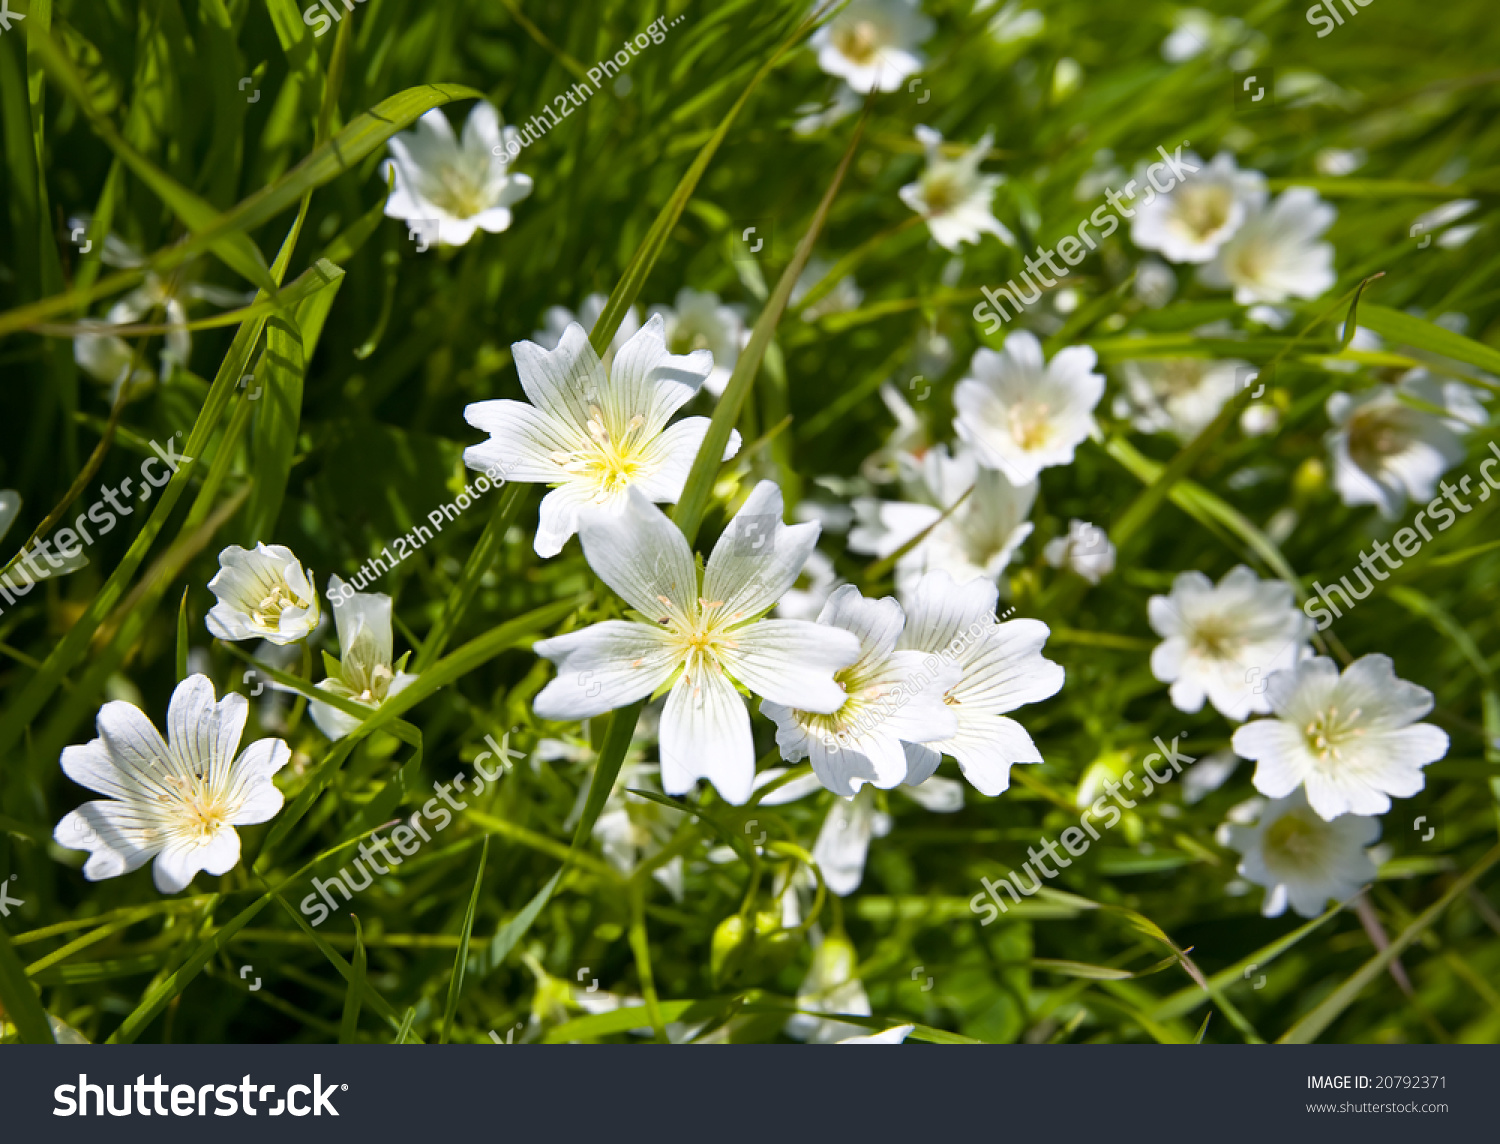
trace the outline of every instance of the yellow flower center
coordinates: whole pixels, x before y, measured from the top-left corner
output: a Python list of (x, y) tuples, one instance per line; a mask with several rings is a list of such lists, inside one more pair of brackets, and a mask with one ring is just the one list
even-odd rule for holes
[(1306, 812), (1291, 811), (1280, 818), (1267, 829), (1263, 841), (1263, 847), (1268, 867), (1275, 871), (1278, 867), (1304, 870), (1313, 865), (1322, 851), (1326, 830), (1321, 820)]
[(297, 598), (285, 584), (278, 584), (252, 609), (251, 618), (258, 627), (274, 630), (278, 630), (282, 611), (287, 607), (306, 608), (308, 603)]
[(1364, 729), (1358, 725), (1363, 709), (1356, 707), (1341, 718), (1337, 707), (1329, 707), (1304, 727), (1304, 735), (1309, 748), (1323, 765), (1342, 762), (1342, 747), (1348, 746), (1348, 739), (1357, 739), (1364, 735)]
[(430, 188), (428, 196), (433, 204), (456, 218), (469, 218), (489, 208), (492, 204), (486, 192), (484, 174), (461, 164), (449, 164), (441, 167), (436, 173), (436, 185)]
[(601, 503), (622, 492), (647, 469), (641, 431), (645, 424), (644, 415), (635, 414), (618, 435), (611, 433), (604, 414), (598, 405), (590, 405), (586, 429), (591, 442), (587, 446), (570, 452), (554, 452), (551, 459), (570, 474), (583, 477), (594, 487), (594, 503)]
[(1042, 448), (1052, 437), (1053, 429), (1048, 406), (1044, 403), (1022, 402), (1009, 409), (1009, 420), (1012, 437), (1023, 450), (1032, 451)]
[(1232, 191), (1221, 184), (1195, 187), (1186, 187), (1178, 195), (1179, 216), (1187, 228), (1198, 241), (1205, 241), (1222, 228), (1228, 220), (1234, 201)]
[(874, 61), (882, 45), (882, 37), (879, 27), (869, 19), (842, 23), (834, 29), (832, 38), (839, 52), (856, 64), (867, 65)]

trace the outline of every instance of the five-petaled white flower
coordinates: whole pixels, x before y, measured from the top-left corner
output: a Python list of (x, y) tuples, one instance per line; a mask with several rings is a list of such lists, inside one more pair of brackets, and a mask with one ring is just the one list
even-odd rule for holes
[[(465, 463), (475, 470), (503, 467), (509, 480), (551, 484), (555, 488), (542, 500), (534, 550), (542, 557), (555, 556), (578, 529), (579, 513), (590, 505), (620, 512), (632, 487), (655, 502), (676, 502), (711, 421), (705, 417), (690, 417), (668, 427), (670, 417), (693, 397), (713, 368), (713, 355), (700, 349), (684, 357), (668, 353), (661, 316), (654, 316), (621, 347), (607, 370), (580, 325), (570, 325), (553, 351), (523, 340), (512, 346), (521, 383), (530, 403), (496, 399), (468, 405), (464, 414), (469, 423), (491, 435), (489, 440), (465, 449)], [(736, 431), (724, 453), (726, 461), (738, 451), (740, 439)]]
[(1424, 787), (1423, 767), (1447, 754), (1450, 738), (1441, 728), (1417, 721), (1433, 710), (1434, 700), (1431, 691), (1396, 677), (1390, 657), (1374, 654), (1361, 657), (1341, 673), (1331, 659), (1315, 657), (1269, 677), (1267, 696), (1276, 717), (1247, 724), (1236, 731), (1231, 744), (1239, 755), (1258, 762), (1253, 784), (1262, 793), (1277, 799), (1304, 785), (1310, 807), (1329, 821), (1342, 814), (1377, 815), (1390, 809), (1390, 796), (1409, 797)]
[(1232, 155), (1222, 152), (1206, 167), (1198, 156), (1188, 151), (1182, 165), (1190, 173), (1168, 191), (1154, 196), (1137, 208), (1131, 231), (1132, 242), (1141, 249), (1158, 251), (1170, 261), (1180, 263), (1205, 263), (1212, 260), (1226, 241), (1243, 225), (1249, 215), (1263, 207), (1267, 197), (1265, 176), (1255, 170), (1239, 170)]
[(510, 172), (502, 155), (508, 142), (519, 137), (515, 127), (503, 127), (495, 106), (483, 100), (472, 108), (460, 141), (442, 110), (435, 108), (422, 115), (413, 130), (396, 134), (388, 142), (391, 155), (382, 168), (384, 174), (394, 173), (394, 186), (385, 207), (386, 216), (436, 228), (420, 234), (429, 242), (458, 247), (468, 243), (479, 228), (494, 234), (508, 229), (512, 220), (511, 206), (531, 193), (533, 181), (525, 174)]
[(898, 90), (908, 77), (920, 71), (925, 61), (917, 48), (930, 37), (936, 25), (921, 11), (918, 0), (852, 0), (838, 15), (814, 34), (810, 43), (817, 55), (818, 66), (826, 73), (844, 79), (851, 89), (860, 93)]
[(1239, 721), (1253, 712), (1270, 711), (1267, 681), (1273, 672), (1293, 666), (1301, 656), (1312, 633), (1312, 623), (1295, 604), (1292, 586), (1280, 581), (1261, 581), (1250, 568), (1239, 565), (1226, 574), (1217, 586), (1201, 571), (1189, 571), (1176, 576), (1169, 596), (1153, 596), (1148, 604), (1150, 625), (1163, 640), (1152, 652), (1150, 666), (1155, 679), (1170, 684), (1170, 700), (1181, 712), (1197, 713), (1206, 699), (1224, 716)]
[(668, 795), (685, 794), (699, 777), (709, 779), (727, 802), (740, 806), (750, 797), (754, 775), (755, 753), (747, 708), (735, 682), (766, 699), (821, 713), (836, 712), (848, 698), (833, 674), (860, 657), (860, 639), (848, 631), (804, 621), (761, 618), (792, 585), (816, 542), (818, 524), (784, 525), (782, 495), (774, 482), (759, 483), (710, 553), (700, 586), (692, 552), (681, 532), (637, 490), (630, 490), (623, 512), (590, 511), (582, 517), (580, 535), (586, 559), (597, 575), (642, 617), (638, 620), (608, 621), (535, 643), (535, 652), (557, 664), (559, 675), (538, 694), (534, 706), (539, 717), (557, 720), (587, 719), (671, 687), (660, 725), (662, 785)]
[(1127, 391), (1117, 402), (1115, 411), (1118, 416), (1129, 416), (1134, 427), (1144, 433), (1168, 432), (1185, 442), (1193, 439), (1217, 417), (1222, 408), (1256, 373), (1249, 363), (1235, 359), (1220, 360), (1179, 357), (1125, 361), (1121, 366)]
[(953, 425), (959, 437), (973, 447), (981, 464), (1000, 470), (1017, 485), (1036, 479), (1041, 468), (1071, 463), (1078, 443), (1098, 432), (1093, 413), (1103, 394), (1106, 380), (1093, 370), (1098, 358), (1093, 348), (1083, 346), (1067, 347), (1046, 363), (1040, 343), (1031, 332), (1020, 331), (1007, 336), (1002, 353), (981, 347), (973, 356), (970, 375), (959, 382), (953, 399), (958, 413)]
[(110, 701), (100, 708), (96, 723), (100, 738), (63, 750), (60, 767), (73, 781), (108, 797), (86, 803), (63, 817), (53, 835), (60, 846), (91, 852), (82, 872), (91, 881), (127, 874), (155, 858), (154, 881), (163, 894), (180, 892), (200, 870), (220, 876), (239, 863), (241, 842), (234, 827), (268, 822), (283, 807), (283, 797), (271, 777), (290, 760), (290, 749), (281, 739), (260, 739), (235, 758), (249, 709), (245, 696), (231, 693), (216, 703), (212, 682), (204, 675), (191, 675), (176, 687), (169, 705), (166, 742), (141, 710), (126, 701)]
[(1355, 395), (1338, 392), (1329, 397), (1326, 411), (1333, 426), (1325, 439), (1333, 465), (1333, 481), (1345, 505), (1374, 504), (1385, 518), (1395, 520), (1401, 513), (1408, 498), (1419, 504), (1432, 498), (1442, 474), (1464, 459), (1466, 451), (1457, 431), (1465, 422), (1457, 417), (1445, 418), (1403, 401), (1403, 395), (1432, 407), (1449, 408), (1448, 396), (1438, 384), (1420, 378), (1401, 381), (1399, 386), (1379, 385)]
[(944, 158), (941, 150), (942, 134), (925, 126), (918, 126), (915, 134), (926, 150), (926, 166), (918, 181), (901, 187), (899, 193), (903, 202), (926, 220), (933, 239), (947, 250), (956, 252), (962, 243), (978, 243), (984, 233), (991, 233), (1007, 245), (1016, 245), (1013, 234), (993, 216), (992, 206), (995, 190), (1003, 181), (1003, 175), (981, 175), (978, 169), (993, 141), (993, 133), (986, 133), (971, 149), (954, 159)]
[(1300, 790), (1265, 806), (1254, 826), (1230, 825), (1224, 835), (1229, 845), (1243, 856), (1237, 872), (1249, 881), (1267, 888), (1261, 912), (1268, 917), (1281, 916), (1289, 903), (1300, 916), (1312, 918), (1321, 914), (1330, 899), (1343, 903), (1376, 877), (1376, 867), (1366, 850), (1380, 835), (1379, 819), (1349, 814), (1328, 821), (1313, 812)]
[(219, 554), (220, 570), (207, 585), (219, 601), (206, 616), (207, 629), (218, 639), (232, 641), (262, 638), (280, 646), (296, 642), (311, 634), (322, 617), (314, 581), (288, 547), (258, 543), (252, 552), (232, 544)]
[[(403, 671), (409, 652), (393, 663), (392, 600), (387, 594), (355, 592), (336, 575), (331, 577), (329, 588), (340, 645), (341, 661), (323, 654), (328, 677), (316, 684), (318, 688), (374, 710), (418, 678)], [(314, 723), (332, 740), (340, 739), (359, 727), (361, 720), (330, 705), (313, 700), (308, 708)]]
[(1337, 210), (1308, 188), (1294, 186), (1248, 217), (1199, 273), (1204, 284), (1217, 288), (1233, 288), (1235, 301), (1242, 305), (1282, 302), (1291, 297), (1315, 299), (1332, 287), (1337, 279), (1333, 267), (1334, 247), (1318, 240), (1337, 218)]
[(1092, 584), (1096, 584), (1115, 568), (1116, 550), (1104, 530), (1088, 522), (1074, 519), (1069, 522), (1068, 534), (1050, 540), (1043, 550), (1043, 558), (1054, 567), (1066, 567)]
[(1059, 692), (1064, 682), (1064, 669), (1041, 654), (1051, 630), (1041, 621), (1026, 619), (996, 622), (997, 587), (981, 578), (960, 586), (945, 572), (926, 574), (904, 598), (907, 620), (898, 647), (925, 652), (924, 665), (933, 670), (940, 664), (955, 664), (963, 671), (961, 681), (946, 692), (943, 699), (957, 717), (958, 729), (954, 737), (925, 744), (907, 743), (908, 785), (917, 786), (928, 780), (945, 754), (955, 758), (966, 779), (981, 793), (994, 797), (1008, 788), (1012, 764), (1042, 762), (1041, 754), (1023, 726), (1006, 715), (1023, 705), (1042, 701)]
[(905, 593), (927, 572), (946, 571), (960, 584), (981, 576), (996, 581), (1034, 529), (1027, 519), (1037, 495), (1036, 481), (1013, 485), (1002, 472), (980, 467), (971, 450), (961, 447), (951, 457), (945, 444), (927, 450), (919, 460), (910, 456), (897, 457), (908, 499), (899, 502), (857, 497), (853, 505), (858, 523), (849, 534), (850, 551), (886, 558), (920, 536), (920, 541), (897, 559), (896, 576), (898, 591)]
[(803, 710), (795, 703), (763, 701), (760, 710), (777, 725), (777, 744), (784, 759), (793, 763), (808, 757), (815, 773), (826, 788), (841, 796), (851, 796), (864, 782), (888, 790), (906, 778), (907, 766), (903, 742), (926, 742), (953, 737), (959, 725), (943, 700), (944, 694), (959, 682), (962, 673), (955, 665), (945, 664), (924, 673), (922, 651), (895, 649), (905, 623), (905, 614), (895, 598), (867, 599), (851, 584), (834, 590), (818, 618), (818, 624), (855, 634), (861, 647), (858, 660), (834, 674), (848, 697), (836, 711), (824, 713)]
[(711, 369), (702, 386), (715, 397), (722, 395), (748, 336), (743, 307), (733, 304), (722, 304), (717, 294), (685, 287), (677, 293), (673, 306), (657, 305), (649, 311), (653, 317), (659, 315), (665, 324), (665, 339), (668, 350), (673, 354), (688, 355), (707, 349), (712, 355)]

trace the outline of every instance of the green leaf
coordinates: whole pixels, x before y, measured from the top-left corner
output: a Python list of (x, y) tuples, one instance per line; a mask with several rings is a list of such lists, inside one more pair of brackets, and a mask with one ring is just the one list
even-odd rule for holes
[[(1370, 303), (1361, 308), (1361, 324), (1381, 335), (1389, 341), (1406, 345), (1470, 364), (1490, 373), (1500, 374), (1500, 351), (1427, 321), (1396, 310)], [(1496, 389), (1500, 387), (1490, 383), (1487, 388)]]
[(482, 842), (472, 889), (461, 927), (459, 944), (451, 974), (440, 1039), (439, 1043), (445, 1044), (449, 1042), (453, 1021), (463, 988), (465, 971), (468, 964), (468, 952), (481, 891), (486, 863), (490, 837), (485, 835)]
[(486, 948), (471, 958), (467, 972), (482, 978), (504, 963), (510, 952), (530, 928), (555, 891), (564, 874), (565, 869), (559, 869), (516, 916), (500, 926)]
[(188, 638), (187, 605), (190, 588), (185, 587), (182, 594), (176, 628), (177, 642), (176, 665), (176, 678), (180, 682), (186, 679), (189, 647)]
[(351, 914), (355, 932), (355, 942), (353, 962), (353, 977), (348, 981), (340, 1028), (339, 1044), (356, 1044), (358, 1021), (362, 999), (366, 986), (367, 956), (363, 941), (362, 929), (358, 916)]
[(0, 1000), (8, 1020), (16, 1026), (19, 1037), (23, 1043), (38, 1044), (50, 1044), (55, 1042), (49, 1020), (36, 991), (12, 945), (9, 936), (0, 927)]

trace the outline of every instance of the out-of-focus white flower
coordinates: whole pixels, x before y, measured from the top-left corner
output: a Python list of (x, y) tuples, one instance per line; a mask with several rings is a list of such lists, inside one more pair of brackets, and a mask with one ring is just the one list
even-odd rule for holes
[(1185, 442), (1193, 439), (1210, 423), (1243, 385), (1251, 368), (1248, 362), (1236, 359), (1220, 360), (1184, 357), (1127, 361), (1120, 366), (1126, 385), (1126, 411), (1130, 412), (1132, 425), (1139, 431), (1149, 433), (1168, 432)]
[(812, 855), (830, 892), (844, 897), (855, 891), (861, 883), (871, 840), (890, 833), (891, 817), (876, 808), (874, 786), (865, 785), (849, 798), (838, 798), (831, 805), (814, 844)]
[[(338, 575), (331, 576), (329, 588), (342, 660), (335, 661), (324, 653), (329, 674), (316, 687), (362, 706), (376, 708), (414, 682), (417, 676), (403, 671), (409, 652), (393, 663), (392, 600), (387, 594), (354, 592)], [(312, 700), (308, 711), (318, 728), (334, 741), (347, 735), (360, 725), (360, 720), (328, 704)]]
[(1159, 309), (1165, 306), (1175, 294), (1177, 283), (1176, 276), (1169, 266), (1158, 259), (1147, 257), (1138, 264), (1133, 289), (1134, 296), (1144, 305), (1152, 309)]
[[(1413, 378), (1397, 386), (1379, 385), (1357, 394), (1335, 393), (1327, 401), (1327, 411), (1332, 427), (1325, 439), (1333, 466), (1333, 481), (1345, 505), (1374, 504), (1386, 519), (1398, 519), (1408, 498), (1420, 504), (1431, 499), (1442, 475), (1465, 458), (1465, 450), (1458, 431), (1469, 428), (1473, 410), (1464, 387), (1449, 393), (1428, 378)], [(1402, 401), (1403, 395), (1432, 406), (1455, 409), (1453, 417), (1445, 418)]]
[(651, 317), (660, 315), (664, 321), (666, 346), (672, 354), (689, 355), (706, 349), (712, 353), (712, 368), (703, 383), (703, 388), (716, 397), (722, 394), (731, 376), (739, 354), (748, 338), (743, 307), (733, 304), (722, 304), (717, 294), (685, 287), (678, 292), (672, 307), (658, 305), (651, 308)]
[[(588, 332), (592, 331), (608, 302), (607, 294), (591, 293), (584, 298), (576, 315), (565, 307), (552, 305), (543, 314), (543, 328), (533, 333), (532, 340), (546, 350), (555, 350), (560, 343), (568, 327), (576, 322)], [(633, 304), (625, 314), (604, 356), (604, 363), (607, 370), (614, 356), (641, 327), (640, 308)]]
[(793, 132), (800, 136), (811, 135), (824, 128), (839, 122), (860, 109), (864, 103), (861, 96), (846, 85), (840, 85), (831, 100), (827, 104), (809, 103), (800, 105), (793, 110), (798, 117), (793, 123)]
[(830, 935), (815, 949), (809, 970), (798, 990), (797, 1008), (804, 1011), (789, 1018), (784, 1029), (789, 1037), (808, 1043), (829, 1044), (864, 1033), (863, 1027), (844, 1022), (815, 1017), (809, 1013), (826, 1013), (868, 1017), (871, 1013), (870, 1003), (861, 981), (854, 974), (858, 958), (853, 947), (843, 936)]
[(1215, 288), (1232, 288), (1237, 304), (1280, 303), (1291, 297), (1314, 299), (1326, 292), (1337, 281), (1333, 266), (1334, 248), (1330, 243), (1317, 241), (1336, 219), (1338, 211), (1308, 188), (1294, 186), (1246, 219), (1199, 274), (1205, 284)]
[[(665, 806), (631, 793), (629, 789), (656, 790), (659, 766), (635, 760), (624, 764), (592, 831), (608, 863), (627, 878), (639, 863), (659, 852), (672, 838), (680, 822), (680, 815)], [(685, 868), (681, 855), (652, 870), (652, 876), (679, 902), (683, 899)], [(586, 783), (580, 787), (576, 802), (565, 829), (578, 820), (584, 810), (589, 787)]]
[(896, 570), (897, 589), (904, 593), (929, 571), (946, 571), (960, 584), (979, 576), (996, 582), (1034, 527), (1027, 519), (1037, 495), (1036, 481), (1014, 486), (1002, 472), (980, 467), (971, 451), (962, 447), (950, 458), (946, 444), (929, 449), (919, 460), (907, 456), (902, 463), (906, 478), (903, 483), (910, 500), (898, 501), (858, 498), (854, 502), (857, 525), (849, 531), (850, 550), (884, 559), (926, 532), (921, 541), (898, 559)]
[(808, 758), (821, 783), (838, 795), (849, 797), (865, 782), (888, 790), (906, 778), (907, 760), (902, 744), (950, 738), (957, 730), (957, 720), (944, 703), (944, 693), (959, 682), (962, 673), (950, 664), (924, 670), (922, 653), (895, 647), (905, 624), (905, 614), (895, 598), (867, 599), (851, 584), (834, 591), (819, 616), (818, 624), (854, 634), (860, 642), (859, 658), (833, 675), (847, 696), (842, 706), (830, 713), (803, 710), (795, 703), (763, 701), (760, 710), (777, 725), (777, 744), (783, 758), (792, 763)]
[(435, 107), (421, 116), (414, 129), (394, 135), (387, 141), (391, 156), (381, 168), (386, 178), (394, 174), (394, 185), (385, 207), (386, 216), (432, 226), (436, 232), (422, 232), (427, 241), (456, 247), (468, 243), (479, 229), (492, 233), (504, 232), (512, 224), (511, 206), (531, 194), (533, 180), (523, 173), (510, 173), (504, 153), (509, 143), (520, 139), (516, 127), (502, 127), (498, 110), (485, 100), (472, 107), (460, 141), (442, 110)]
[(1176, 577), (1170, 594), (1149, 599), (1149, 621), (1163, 641), (1153, 651), (1150, 663), (1154, 678), (1171, 685), (1170, 700), (1180, 710), (1196, 714), (1206, 697), (1221, 714), (1236, 721), (1270, 709), (1266, 682), (1273, 672), (1295, 665), (1312, 633), (1312, 623), (1295, 604), (1292, 586), (1280, 581), (1262, 581), (1243, 564), (1229, 571), (1216, 587), (1204, 573), (1190, 570)]
[[(662, 317), (655, 315), (623, 345), (607, 370), (579, 324), (570, 325), (554, 351), (523, 340), (513, 346), (519, 377), (530, 403), (504, 399), (474, 403), (465, 408), (466, 421), (491, 435), (489, 440), (464, 450), (465, 464), (478, 471), (502, 470), (507, 480), (550, 484), (555, 487), (542, 501), (534, 548), (541, 557), (555, 556), (577, 530), (580, 511), (592, 506), (622, 512), (628, 490), (635, 489), (654, 502), (676, 502), (711, 421), (705, 417), (689, 417), (668, 427), (668, 421), (697, 391), (714, 369), (713, 355), (703, 349), (675, 357), (667, 348)], [(726, 461), (739, 450), (739, 435), (734, 431), (724, 455)]]
[(1180, 63), (1195, 58), (1213, 47), (1215, 40), (1220, 37), (1218, 20), (1213, 14), (1197, 8), (1183, 8), (1174, 12), (1174, 29), (1161, 44), (1161, 54), (1167, 62)]
[[(1478, 200), (1460, 199), (1442, 204), (1423, 213), (1414, 220), (1409, 229), (1410, 237), (1428, 236), (1439, 231), (1475, 210), (1479, 205)], [(1462, 245), (1477, 231), (1477, 227), (1467, 226), (1454, 228), (1440, 235), (1437, 240), (1437, 246), (1445, 248), (1451, 248)], [(1422, 245), (1428, 245), (1431, 237), (1422, 237)]]
[(846, 1037), (834, 1043), (838, 1044), (902, 1044), (916, 1026), (907, 1024), (893, 1027), (873, 1035)]
[(1328, 177), (1341, 177), (1349, 175), (1363, 166), (1367, 158), (1367, 154), (1363, 148), (1346, 149), (1324, 148), (1315, 155), (1315, 166), (1319, 174)]
[[(1044, 30), (1046, 22), (1044, 14), (1040, 11), (1021, 8), (1020, 0), (1011, 0), (989, 20), (987, 27), (990, 35), (1000, 44), (1010, 44), (1033, 38)], [(975, 12), (979, 13), (993, 5), (994, 0), (976, 5)]]
[(1328, 821), (1342, 814), (1377, 815), (1390, 810), (1390, 796), (1410, 797), (1425, 786), (1422, 768), (1446, 755), (1450, 738), (1441, 728), (1417, 721), (1434, 708), (1432, 692), (1396, 677), (1390, 657), (1376, 654), (1361, 657), (1341, 673), (1332, 659), (1315, 657), (1270, 677), (1266, 693), (1275, 718), (1250, 722), (1236, 731), (1231, 744), (1240, 756), (1259, 761), (1254, 779), (1257, 791), (1278, 799), (1303, 785), (1309, 806)]
[[(815, 322), (828, 315), (850, 311), (858, 307), (864, 296), (853, 275), (844, 275), (826, 295), (811, 306), (802, 310), (800, 316), (803, 322)], [(794, 286), (788, 302), (791, 307), (797, 307), (813, 288), (819, 284), (833, 267), (833, 263), (827, 259), (815, 256), (810, 259)]]
[(775, 608), (775, 613), (779, 618), (815, 621), (829, 598), (841, 582), (832, 560), (820, 550), (813, 549), (794, 587), (789, 588)]
[(923, 652), (931, 660), (957, 664), (963, 679), (943, 696), (958, 719), (958, 732), (953, 738), (925, 744), (907, 744), (908, 785), (919, 786), (934, 773), (944, 754), (956, 759), (965, 778), (982, 793), (993, 797), (1008, 788), (1012, 764), (1042, 762), (1041, 754), (1022, 725), (1006, 715), (1023, 705), (1043, 700), (1059, 692), (1064, 682), (1064, 668), (1044, 658), (1041, 651), (1051, 631), (1044, 622), (1027, 619), (996, 622), (997, 588), (989, 580), (977, 579), (960, 586), (944, 571), (926, 574), (904, 598), (907, 620), (899, 646)]
[[(192, 347), (187, 305), (196, 300), (223, 307), (245, 306), (254, 296), (197, 282), (182, 268), (165, 278), (147, 269), (141, 285), (112, 305), (103, 321), (87, 320), (79, 324), (87, 330), (74, 338), (74, 354), (77, 365), (94, 379), (111, 385), (111, 403), (125, 386), (127, 399), (140, 395), (154, 383), (154, 374), (143, 366), (132, 369), (135, 354), (130, 344), (110, 329), (142, 323), (159, 311), (167, 330), (160, 356), (160, 378), (165, 381), (176, 367), (186, 368)], [(104, 236), (100, 259), (108, 267), (137, 268), (146, 262), (145, 256), (131, 244), (112, 234)], [(74, 233), (91, 230), (93, 218), (86, 214), (69, 217), (68, 225)]]
[(1042, 468), (1071, 463), (1078, 443), (1099, 431), (1092, 413), (1104, 393), (1105, 379), (1093, 370), (1098, 358), (1092, 347), (1072, 346), (1059, 351), (1050, 362), (1045, 361), (1040, 343), (1028, 330), (1009, 334), (1000, 353), (984, 347), (976, 351), (971, 362), (971, 375), (960, 381), (953, 397), (958, 414), (954, 422), (955, 432), (974, 449), (980, 464), (1002, 471), (1014, 485), (1034, 481)]
[(1379, 819), (1349, 814), (1326, 821), (1312, 810), (1300, 790), (1265, 806), (1255, 826), (1230, 825), (1226, 832), (1229, 845), (1243, 855), (1237, 871), (1244, 878), (1267, 889), (1261, 912), (1268, 917), (1281, 916), (1289, 903), (1300, 916), (1311, 918), (1320, 915), (1330, 900), (1344, 902), (1376, 877), (1376, 866), (1365, 851), (1380, 835)]
[(1267, 199), (1265, 178), (1259, 171), (1239, 169), (1230, 153), (1222, 152), (1206, 167), (1198, 156), (1190, 152), (1183, 157), (1184, 167), (1199, 166), (1203, 169), (1188, 173), (1166, 193), (1157, 194), (1137, 208), (1130, 235), (1137, 248), (1158, 251), (1170, 261), (1180, 263), (1209, 263), (1252, 213), (1260, 210)]
[(1239, 421), (1241, 432), (1248, 437), (1265, 435), (1275, 431), (1280, 422), (1280, 412), (1275, 406), (1268, 403), (1251, 403), (1242, 411)]
[(542, 719), (567, 720), (589, 718), (671, 687), (660, 725), (663, 790), (672, 795), (685, 794), (699, 778), (708, 778), (727, 802), (742, 806), (752, 791), (755, 755), (747, 708), (736, 683), (773, 702), (827, 714), (840, 709), (847, 697), (834, 674), (860, 657), (860, 639), (846, 630), (802, 621), (761, 618), (795, 581), (818, 537), (817, 524), (784, 525), (781, 490), (769, 480), (756, 486), (710, 553), (700, 587), (693, 554), (681, 532), (638, 491), (632, 490), (622, 513), (590, 511), (579, 528), (585, 556), (595, 573), (645, 619), (607, 621), (535, 643), (534, 651), (557, 664), (558, 674), (535, 699), (534, 709)]
[(918, 49), (932, 34), (935, 25), (921, 10), (917, 0), (852, 0), (838, 15), (814, 34), (810, 42), (822, 71), (843, 79), (853, 91), (864, 94), (874, 91), (897, 91), (908, 77), (919, 72), (925, 60)]
[(1192, 806), (1222, 786), (1238, 767), (1240, 759), (1232, 750), (1221, 750), (1199, 759), (1183, 773), (1181, 786), (1183, 802)]
[(1047, 563), (1054, 567), (1067, 567), (1092, 584), (1096, 584), (1115, 568), (1116, 550), (1104, 530), (1090, 523), (1075, 519), (1070, 521), (1067, 535), (1055, 538), (1044, 547), (1043, 556)]
[[(884, 484), (898, 479), (902, 474), (903, 462), (923, 456), (931, 443), (925, 423), (908, 402), (898, 388), (889, 382), (883, 382), (879, 392), (883, 402), (898, 422), (884, 444), (861, 463), (860, 474), (874, 484)], [(930, 393), (930, 387), (923, 376), (919, 375), (910, 383), (925, 396)]]
[(220, 570), (207, 585), (218, 601), (205, 618), (208, 629), (218, 640), (235, 641), (260, 638), (282, 646), (305, 639), (319, 624), (321, 611), (314, 581), (291, 550), (284, 546), (258, 543), (252, 552), (231, 544), (219, 554)]
[(97, 714), (98, 739), (63, 749), (60, 766), (73, 781), (106, 796), (67, 813), (55, 829), (54, 838), (60, 846), (91, 852), (82, 872), (90, 882), (130, 873), (155, 857), (154, 880), (161, 893), (176, 893), (187, 887), (199, 870), (222, 876), (240, 861), (240, 843), (235, 827), (267, 822), (283, 807), (283, 797), (271, 777), (290, 760), (290, 748), (280, 739), (258, 739), (236, 758), (248, 711), (247, 699), (232, 693), (216, 703), (213, 685), (205, 675), (192, 675), (176, 686), (168, 712), (169, 741), (164, 741), (150, 720), (134, 705), (118, 701), (106, 703)]
[(946, 159), (941, 152), (942, 134), (926, 126), (918, 126), (915, 134), (926, 150), (926, 167), (917, 182), (905, 185), (899, 191), (902, 201), (926, 220), (933, 239), (946, 249), (956, 252), (961, 244), (979, 242), (983, 233), (991, 233), (1007, 245), (1015, 245), (1014, 235), (993, 216), (992, 205), (995, 191), (1004, 179), (1001, 175), (982, 175), (978, 169), (993, 142), (993, 133), (988, 132), (970, 149), (955, 159)]

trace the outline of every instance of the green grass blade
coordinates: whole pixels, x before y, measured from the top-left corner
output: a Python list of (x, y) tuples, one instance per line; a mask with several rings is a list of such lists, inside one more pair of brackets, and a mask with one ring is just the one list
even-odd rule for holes
[(461, 995), (468, 961), (468, 952), (482, 887), (490, 838), (487, 834), (482, 841), (473, 884), (460, 931), (460, 941), (452, 970), (439, 1043), (445, 1044), (449, 1042), (454, 1018)]
[(49, 1020), (38, 995), (11, 943), (9, 936), (0, 928), (0, 998), (7, 1018), (14, 1024), (23, 1043), (38, 1044), (49, 1044), (55, 1041)]
[(361, 1004), (366, 985), (367, 956), (363, 941), (362, 927), (357, 915), (351, 915), (355, 931), (355, 943), (353, 961), (353, 976), (348, 983), (340, 1027), (340, 1044), (354, 1044), (357, 1039), (357, 1027)]

